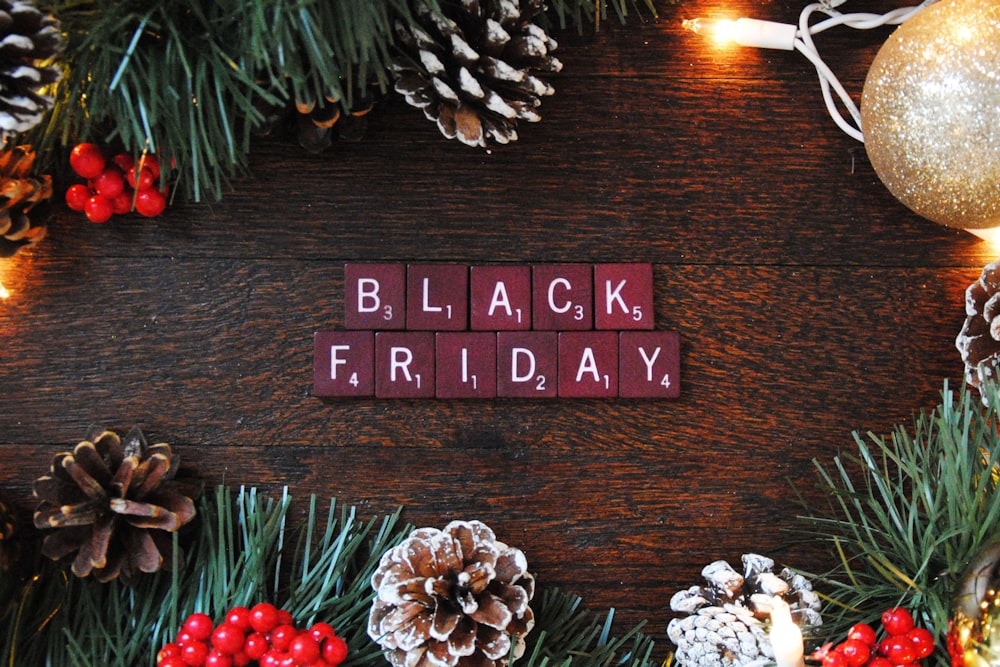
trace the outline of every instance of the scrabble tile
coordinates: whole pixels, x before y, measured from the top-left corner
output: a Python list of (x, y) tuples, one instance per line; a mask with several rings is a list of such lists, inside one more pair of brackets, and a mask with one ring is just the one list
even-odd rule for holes
[(539, 264), (532, 266), (532, 294), (533, 328), (537, 330), (590, 330), (593, 326), (593, 269), (591, 265), (579, 264)]
[(531, 329), (531, 268), (526, 265), (493, 265), (489, 266), (472, 266), (470, 270), (470, 315), (471, 329), (483, 331), (526, 330)]
[(557, 333), (553, 331), (518, 331), (497, 333), (497, 397), (537, 398), (557, 396), (558, 372), (558, 342)]
[(620, 335), (620, 352), (619, 396), (630, 398), (677, 398), (680, 393), (680, 371), (679, 334), (674, 331), (623, 331)]
[(402, 264), (384, 264), (345, 264), (345, 304), (344, 327), (351, 330), (397, 330), (406, 328), (405, 295), (406, 267)]
[(381, 398), (432, 398), (435, 394), (435, 336), (433, 332), (379, 332), (375, 334), (375, 396)]
[(314, 336), (314, 395), (321, 397), (355, 397), (374, 396), (374, 333), (369, 331), (317, 331)]
[(559, 376), (558, 393), (560, 397), (589, 398), (618, 396), (619, 346), (619, 333), (612, 331), (593, 331), (591, 332), (560, 332), (558, 347)]
[(648, 263), (619, 263), (617, 264), (597, 264), (594, 268), (594, 310), (595, 328), (601, 330), (652, 330), (654, 326), (653, 275), (652, 265)]
[(467, 330), (469, 301), (468, 282), (468, 267), (464, 265), (448, 264), (412, 264), (407, 267), (407, 278), (406, 301), (407, 307), (406, 328), (410, 330), (453, 331)]
[(491, 332), (442, 332), (436, 334), (436, 397), (441, 398), (491, 398), (496, 396), (496, 380), (497, 364), (496, 351), (497, 335)]

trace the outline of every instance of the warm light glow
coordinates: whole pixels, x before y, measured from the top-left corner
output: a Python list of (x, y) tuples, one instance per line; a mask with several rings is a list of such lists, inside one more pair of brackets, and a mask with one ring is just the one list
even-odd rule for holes
[(0, 299), (7, 299), (10, 295), (10, 293), (8, 289), (1, 283), (0, 284)]
[(786, 50), (794, 50), (797, 36), (797, 25), (745, 18), (740, 18), (735, 20), (696, 18), (683, 21), (682, 27), (711, 40), (718, 45), (734, 44), (751, 47)]
[(996, 251), (996, 254), (1000, 254), (1000, 227), (989, 227), (991, 228), (973, 229), (964, 230), (975, 235), (986, 241), (992, 251)]
[(711, 39), (716, 45), (723, 46), (735, 43), (736, 27), (736, 21), (727, 19), (718, 19), (696, 18), (694, 19), (684, 20), (682, 24), (683, 28), (701, 36)]

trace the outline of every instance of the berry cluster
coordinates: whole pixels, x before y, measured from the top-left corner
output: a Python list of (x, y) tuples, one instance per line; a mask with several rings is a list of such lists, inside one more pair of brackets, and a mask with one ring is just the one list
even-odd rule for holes
[(73, 210), (83, 212), (90, 221), (97, 223), (107, 222), (113, 214), (125, 214), (134, 211), (146, 217), (155, 217), (164, 211), (167, 202), (166, 193), (160, 186), (160, 169), (158, 160), (155, 155), (144, 154), (137, 162), (128, 154), (121, 153), (108, 160), (100, 147), (92, 143), (81, 143), (74, 147), (70, 154), (70, 166), (77, 175), (88, 180), (86, 184), (74, 184), (67, 189), (65, 197), (68, 206)]
[(927, 629), (915, 626), (912, 614), (905, 608), (898, 607), (884, 611), (881, 618), (884, 635), (880, 640), (874, 629), (868, 624), (860, 623), (851, 627), (845, 640), (837, 645), (828, 644), (816, 651), (813, 657), (821, 662), (823, 667), (915, 667), (934, 652), (935, 646), (934, 635)]
[(259, 603), (251, 608), (235, 606), (220, 624), (215, 625), (211, 617), (203, 613), (192, 613), (183, 624), (176, 641), (162, 646), (157, 657), (157, 667), (242, 667), (256, 662), (260, 667), (335, 667), (343, 662), (348, 652), (347, 645), (328, 623), (318, 622), (306, 630), (295, 628), (290, 614), (269, 603)]

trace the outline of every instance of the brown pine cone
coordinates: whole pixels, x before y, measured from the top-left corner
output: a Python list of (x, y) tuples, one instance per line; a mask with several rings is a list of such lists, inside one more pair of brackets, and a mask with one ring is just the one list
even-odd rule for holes
[(50, 474), (35, 481), (34, 494), (41, 502), (34, 515), (35, 527), (54, 530), (44, 538), (42, 553), (55, 560), (75, 554), (71, 569), (79, 578), (92, 574), (104, 583), (120, 575), (129, 584), (142, 572), (153, 572), (172, 565), (174, 555), (172, 533), (191, 521), (196, 513), (192, 499), (183, 494), (174, 478), (180, 461), (166, 443), (148, 445), (140, 429), (134, 426), (123, 441), (115, 432), (95, 429), (70, 452), (55, 455)]
[(46, 226), (29, 218), (28, 214), (34, 206), (51, 198), (53, 192), (50, 175), (37, 176), (29, 175), (36, 156), (35, 152), (29, 145), (0, 148), (0, 257), (10, 257), (24, 247), (35, 244), (45, 236)]
[(393, 60), (392, 70), (396, 78), (395, 89), (413, 106), (423, 110), (426, 117), (436, 123), (443, 135), (471, 146), (485, 147), (489, 141), (504, 144), (517, 140), (517, 121), (538, 122), (541, 118), (537, 110), (543, 97), (554, 94), (554, 89), (536, 76), (537, 72), (551, 73), (560, 71), (563, 64), (551, 54), (558, 44), (532, 21), (543, 10), (542, 0), (464, 0), (437, 3), (441, 10), (434, 9), (427, 0), (418, 0), (415, 7), (416, 25), (396, 24), (401, 54)]
[(509, 657), (519, 658), (524, 652), (524, 637), (534, 625), (533, 610), (528, 606), (534, 592), (534, 577), (528, 572), (524, 552), (498, 541), (490, 528), (479, 521), (452, 521), (443, 530), (424, 528), (415, 531), (399, 545), (384, 554), (371, 581), (376, 594), (369, 618), (368, 635), (386, 649), (387, 660), (396, 667), (494, 667), (505, 665)]
[(956, 346), (960, 353), (965, 367), (965, 380), (970, 386), (979, 387), (987, 381), (997, 385), (1000, 362), (1000, 260), (985, 266), (979, 279), (968, 287), (965, 294), (966, 319), (961, 330), (956, 339)]

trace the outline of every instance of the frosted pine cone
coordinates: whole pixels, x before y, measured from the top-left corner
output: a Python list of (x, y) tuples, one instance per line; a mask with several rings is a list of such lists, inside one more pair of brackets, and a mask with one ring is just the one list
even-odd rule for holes
[(543, 97), (554, 94), (553, 87), (535, 76), (536, 72), (554, 73), (561, 70), (562, 63), (550, 54), (558, 44), (532, 21), (542, 10), (542, 0), (462, 0), (439, 4), (440, 11), (433, 8), (427, 0), (418, 0), (415, 7), (416, 23), (412, 25), (397, 24), (401, 55), (394, 59), (392, 68), (396, 78), (395, 88), (410, 105), (422, 109), (428, 119), (436, 122), (443, 135), (471, 146), (486, 146), (489, 141), (504, 144), (517, 140), (517, 121), (538, 122), (541, 118), (537, 110)]
[(442, 530), (431, 528), (418, 529), (399, 545), (384, 554), (371, 581), (376, 594), (369, 618), (368, 635), (386, 649), (387, 659), (396, 667), (499, 667), (506, 664), (509, 656), (520, 657), (524, 650), (524, 637), (534, 625), (533, 610), (528, 606), (534, 592), (534, 577), (528, 572), (524, 552), (498, 541), (490, 528), (479, 521), (453, 521)]
[(773, 573), (774, 560), (755, 554), (743, 554), (744, 573), (740, 574), (725, 561), (715, 561), (701, 570), (708, 586), (695, 586), (675, 594), (671, 600), (671, 610), (690, 615), (670, 620), (667, 631), (668, 637), (677, 647), (675, 657), (680, 667), (741, 667), (773, 661), (773, 652), (768, 635), (771, 600), (778, 595), (788, 603), (795, 623), (804, 626), (817, 626), (822, 624), (819, 598), (805, 578), (785, 568), (778, 574)]
[(996, 384), (1000, 378), (997, 371), (1000, 364), (1000, 259), (984, 268), (979, 279), (968, 287), (965, 294), (966, 319), (960, 332), (956, 339), (956, 346), (964, 363), (966, 382), (975, 388), (990, 381)]
[(123, 581), (130, 582), (142, 572), (153, 572), (171, 564), (174, 540), (169, 536), (195, 517), (194, 503), (173, 480), (179, 463), (166, 442), (148, 446), (141, 431), (136, 426), (123, 441), (115, 432), (96, 429), (71, 452), (56, 454), (49, 473), (35, 481), (34, 492), (41, 502), (34, 515), (34, 525), (41, 529), (54, 529), (43, 541), (42, 553), (54, 560), (73, 555), (72, 572), (83, 578), (92, 573), (102, 582), (121, 576)]
[(32, 2), (25, 0), (0, 0), (0, 138), (6, 138), (28, 130), (40, 122), (43, 114), (52, 106), (52, 98), (38, 93), (43, 87), (59, 80), (59, 70), (49, 61), (61, 52), (64, 46), (57, 22), (37, 9)]

